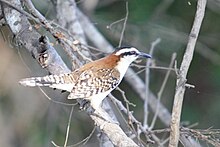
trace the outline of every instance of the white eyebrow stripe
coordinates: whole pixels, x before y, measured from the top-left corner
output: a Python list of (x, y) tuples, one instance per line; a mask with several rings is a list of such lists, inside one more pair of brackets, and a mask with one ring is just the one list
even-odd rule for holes
[(122, 49), (118, 51), (117, 51), (115, 55), (117, 55), (117, 56), (122, 54), (122, 53), (134, 51), (138, 53), (139, 52), (136, 48), (132, 47), (133, 48), (128, 48)]

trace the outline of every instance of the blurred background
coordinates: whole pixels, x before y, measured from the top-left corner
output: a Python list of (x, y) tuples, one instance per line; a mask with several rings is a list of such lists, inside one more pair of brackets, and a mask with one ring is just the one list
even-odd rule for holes
[[(30, 55), (26, 50), (19, 46), (13, 46), (13, 36), (7, 26), (2, 26), (0, 40), (1, 47), (0, 60), (0, 146), (6, 146), (27, 147), (52, 146), (51, 141), (59, 145), (63, 144), (65, 140), (65, 135), (71, 107), (55, 103), (49, 100), (42, 92), (39, 88), (33, 88), (23, 87), (18, 84), (19, 80), (26, 77), (37, 76), (42, 76), (47, 74)], [(127, 0), (128, 4), (129, 14), (124, 37), (123, 44), (135, 46), (143, 51), (148, 52), (152, 42), (161, 37), (161, 42), (156, 46), (153, 57), (155, 67), (158, 66), (168, 67), (173, 52), (177, 52), (177, 63), (179, 68), (185, 48), (196, 10), (196, 0), (150, 0), (146, 1), (140, 0)], [(198, 123), (195, 128), (205, 129), (210, 128), (220, 128), (220, 24), (220, 1), (216, 0), (209, 0), (206, 11), (200, 34), (198, 39), (194, 56), (188, 75), (188, 83), (195, 85), (195, 88), (186, 90), (181, 121), (188, 125)], [(78, 7), (85, 13), (99, 30), (113, 46), (118, 46), (124, 21), (118, 21), (125, 17), (126, 13), (126, 1), (120, 0), (79, 0), (77, 3)], [(71, 122), (70, 138), (68, 144), (75, 144), (88, 136), (93, 129), (94, 124), (84, 111), (79, 111), (78, 106), (75, 106)], [(137, 107), (131, 107), (137, 119), (143, 122), (143, 101), (132, 91), (127, 83), (123, 82), (120, 86), (125, 92), (130, 102), (135, 103)], [(55, 1), (51, 0), (33, 0), (34, 3), (38, 10), (50, 20), (56, 21), (56, 10), (54, 6)], [(164, 92), (162, 96), (162, 102), (171, 113), (172, 104), (175, 88), (175, 82), (176, 76), (174, 72), (170, 76)], [(166, 70), (151, 69), (150, 80), (150, 88), (156, 95), (160, 89)], [(43, 89), (49, 97), (57, 99), (65, 99), (69, 93), (62, 93), (44, 87)], [(92, 137), (85, 146), (97, 146), (97, 140), (96, 135), (92, 135)], [(155, 129), (166, 127), (159, 121), (157, 121)], [(112, 93), (123, 101), (121, 96), (117, 90)], [(144, 72), (140, 72), (140, 76), (144, 79)], [(65, 54), (61, 55), (65, 59)], [(150, 119), (153, 115), (154, 114), (150, 114)], [(47, 32), (40, 32), (44, 34)], [(139, 69), (133, 68), (137, 71)]]

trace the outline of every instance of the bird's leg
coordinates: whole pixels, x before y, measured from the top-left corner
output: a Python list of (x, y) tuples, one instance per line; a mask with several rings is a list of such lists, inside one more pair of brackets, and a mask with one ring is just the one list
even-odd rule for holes
[(78, 104), (80, 105), (79, 109), (82, 110), (86, 110), (90, 105), (90, 101), (85, 99), (84, 99)]

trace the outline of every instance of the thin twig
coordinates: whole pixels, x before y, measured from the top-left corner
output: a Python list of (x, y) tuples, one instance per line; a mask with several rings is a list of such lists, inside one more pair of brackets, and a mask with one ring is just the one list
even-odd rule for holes
[(176, 69), (167, 67), (157, 66), (150, 66), (145, 68), (147, 68), (154, 69), (165, 70), (176, 71), (174, 70)]
[(94, 133), (96, 129), (96, 127), (94, 127), (90, 134), (88, 135), (90, 136), (88, 136), (80, 142), (70, 146), (72, 147), (73, 146), (77, 146), (82, 143), (84, 146), (92, 136)]
[(66, 103), (54, 100), (47, 95), (44, 90), (40, 87), (38, 87), (42, 93), (46, 96), (47, 99), (55, 103), (68, 106), (74, 106), (78, 104), (79, 103), (72, 103), (74, 104)]
[[(147, 126), (148, 120), (148, 104), (149, 88), (149, 83), (150, 73), (150, 69), (148, 68), (146, 68), (145, 75), (146, 90), (145, 94), (144, 107), (144, 115), (143, 126), (147, 128), (148, 128), (148, 124)], [(160, 43), (161, 39), (159, 38), (157, 38), (153, 43), (152, 41), (151, 46), (149, 54), (152, 56), (156, 45), (159, 43)], [(146, 67), (149, 67), (151, 63), (151, 61), (149, 58), (146, 63)]]
[(50, 142), (56, 147), (62, 147), (58, 145), (53, 141)]
[[(132, 116), (132, 112), (125, 108), (121, 101), (120, 101), (117, 99), (111, 94), (107, 95), (109, 96), (109, 99), (110, 97), (113, 103), (114, 103), (119, 114), (121, 119), (122, 119), (129, 129), (130, 129), (131, 133), (130, 131), (129, 135), (130, 133), (129, 138), (134, 139), (132, 138), (137, 138), (139, 142), (141, 142), (138, 137), (138, 133), (139, 134), (143, 132), (139, 129), (139, 125), (137, 125), (137, 132), (133, 124), (134, 121), (136, 120), (134, 116)], [(129, 121), (128, 121), (122, 113), (123, 112), (128, 115)], [(138, 122), (137, 120), (136, 123), (134, 124), (138, 124), (137, 122)]]
[[(80, 145), (81, 144), (85, 145), (94, 133), (96, 129), (96, 127), (94, 127), (90, 134), (88, 135), (90, 136), (88, 136), (79, 142), (72, 145), (71, 145), (65, 147), (75, 147)], [(52, 144), (56, 147), (63, 147), (58, 145), (54, 142), (54, 141), (51, 141)]]
[[(140, 133), (142, 133), (141, 130), (139, 134), (138, 132), (139, 132), (138, 130), (136, 131), (134, 126), (132, 122), (133, 122), (133, 121), (130, 114), (131, 114), (130, 111), (129, 105), (132, 105), (134, 108), (136, 105), (128, 101), (128, 99), (127, 99), (124, 91), (118, 87), (117, 88), (117, 89), (121, 94), (123, 98), (123, 99), (125, 102), (127, 113), (128, 120), (124, 122), (129, 126), (129, 127), (135, 134), (135, 135), (137, 138), (140, 144), (141, 142)], [(121, 112), (119, 110), (119, 112), (124, 120), (125, 120)], [(137, 126), (137, 130), (139, 127), (140, 126)], [(123, 106), (121, 102), (120, 104)], [(120, 109), (121, 111), (121, 108)], [(134, 116), (133, 117), (134, 119)]]
[(116, 23), (120, 23), (120, 22), (125, 20), (125, 18), (121, 18), (123, 19), (120, 19), (114, 22), (107, 26), (108, 27), (106, 28), (111, 30), (113, 25), (118, 24)]
[(170, 136), (169, 147), (177, 147), (178, 145), (180, 133), (179, 132), (180, 122), (180, 118), (182, 109), (182, 105), (185, 91), (185, 86), (186, 78), (188, 71), (190, 65), (192, 60), (196, 42), (198, 37), (201, 25), (204, 17), (207, 0), (198, 0), (197, 5), (197, 9), (194, 21), (191, 32), (190, 33), (186, 50), (180, 67), (180, 71), (176, 82), (176, 89), (174, 99), (172, 114), (171, 121), (171, 131)]
[(183, 127), (180, 128), (182, 134), (187, 134), (189, 136), (193, 136), (193, 137), (198, 139), (201, 140), (205, 141), (210, 144), (211, 144), (216, 147), (219, 147), (220, 145), (219, 137), (220, 135), (220, 130), (218, 129), (214, 130), (216, 129), (213, 129), (199, 130), (187, 128)]
[(148, 67), (145, 65), (141, 65), (133, 63), (134, 64), (130, 65), (141, 69), (142, 68), (147, 68), (154, 69), (165, 70), (176, 71), (174, 70), (176, 69), (167, 67), (157, 66), (148, 66)]
[[(55, 22), (48, 22), (44, 16), (35, 8), (31, 0), (26, 0), (24, 1), (28, 9), (31, 13), (32, 14), (30, 14), (25, 11), (21, 9), (16, 7), (17, 6), (12, 5), (8, 2), (4, 0), (0, 0), (2, 2), (13, 8), (19, 12), (25, 15), (29, 18), (33, 20), (39, 24), (40, 24), (46, 28), (49, 31), (53, 34), (53, 36), (60, 39), (61, 44), (64, 48), (67, 53), (70, 57), (73, 57), (71, 51), (67, 49), (66, 44), (70, 46), (68, 47), (73, 47), (73, 49), (75, 49), (77, 48), (73, 45), (79, 45), (74, 43), (73, 43), (66, 38), (65, 38), (64, 34), (63, 34), (57, 30), (52, 26), (52, 24), (56, 26), (55, 27), (60, 29), (66, 32), (71, 35), (67, 29), (65, 28), (64, 28)], [(91, 59), (87, 58), (82, 54), (79, 55), (83, 57), (83, 59), (91, 61)], [(80, 42), (80, 44), (85, 46), (85, 47), (89, 46), (84, 43)], [(71, 59), (74, 60), (75, 58)], [(33, 15), (35, 16), (32, 16)]]
[[(31, 14), (36, 18), (37, 18), (43, 23), (44, 23), (46, 26), (48, 22), (47, 21), (41, 13), (36, 9), (35, 8), (31, 0), (23, 0)], [(50, 24), (48, 24), (48, 27), (50, 27)]]
[(124, 22), (121, 34), (119, 44), (119, 48), (122, 44), (122, 43), (124, 35), (127, 22), (128, 18), (129, 11), (128, 8), (128, 0), (126, 3), (126, 15), (124, 19)]
[(165, 139), (161, 144), (165, 144), (169, 141), (169, 137)]
[[(39, 20), (40, 24), (50, 32), (58, 41), (62, 46), (64, 50), (67, 54), (69, 58), (73, 61), (77, 62), (78, 65), (82, 65), (82, 61), (78, 61), (80, 60), (75, 56), (74, 51), (77, 51), (77, 54), (79, 51), (78, 45), (79, 46), (82, 44), (79, 41), (74, 39), (69, 36), (70, 39), (67, 38), (66, 35), (52, 26), (52, 22), (49, 22), (35, 7), (32, 3), (31, 0), (25, 0), (25, 4), (30, 12)], [(82, 54), (78, 54), (80, 56), (85, 60), (87, 60), (92, 61), (89, 58)]]
[(74, 106), (72, 106), (71, 109), (70, 113), (67, 127), (65, 140), (64, 145), (64, 147), (66, 147), (67, 146), (69, 134), (71, 121), (72, 117), (73, 109), (74, 111)]
[(22, 14), (24, 14), (24, 15), (38, 23), (40, 23), (40, 21), (36, 18), (34, 17), (30, 14), (22, 9), (18, 8), (18, 7), (13, 5), (9, 2), (6, 0), (0, 0), (2, 2), (12, 8), (16, 10)]
[[(134, 134), (137, 135), (141, 133), (144, 133), (149, 143), (153, 143), (155, 142), (150, 139), (149, 138), (148, 134), (149, 134), (147, 130), (145, 129), (141, 123), (141, 122), (138, 121), (132, 114), (132, 112), (128, 111), (121, 102), (122, 101), (120, 101), (111, 94), (108, 95), (114, 103), (118, 106), (121, 111), (128, 115), (129, 119), (130, 117), (131, 123), (133, 123), (137, 125), (137, 126), (141, 131), (142, 132), (136, 131), (138, 132)], [(137, 136), (136, 136), (137, 138), (139, 137)]]
[(130, 102), (126, 97), (125, 93), (121, 88), (117, 87), (116, 90), (118, 90), (121, 94), (123, 98), (123, 99), (127, 104), (132, 106), (135, 107), (136, 105), (135, 104)]
[[(171, 70), (168, 70), (166, 74), (160, 89), (157, 95), (157, 102), (158, 100), (157, 105), (156, 111), (153, 118), (153, 119), (149, 128), (149, 130), (152, 130), (153, 129), (156, 122), (156, 120), (158, 115), (159, 109), (159, 105), (161, 98), (163, 92), (165, 88), (165, 86), (169, 77)], [(172, 57), (171, 58), (170, 64), (168, 68), (171, 69), (173, 66), (174, 62), (176, 58), (176, 53), (173, 53)]]
[(68, 44), (70, 48), (71, 47), (73, 46), (69, 44), (72, 44), (72, 41), (68, 40), (65, 36), (65, 35), (60, 32), (56, 30), (55, 29), (51, 24), (35, 7), (30, 0), (24, 0), (25, 3), (24, 3), (28, 9), (31, 13), (33, 15), (39, 20), (40, 24), (46, 28), (54, 37), (59, 39), (59, 41), (63, 47), (65, 51), (70, 58), (71, 60), (75, 60), (74, 55), (72, 52), (66, 45), (67, 44)]
[[(60, 102), (61, 101), (54, 100), (48, 96), (44, 90), (40, 87), (38, 87), (43, 94), (45, 95), (48, 100), (54, 102), (54, 103), (68, 106), (74, 106), (78, 104), (76, 103), (72, 103), (74, 104), (70, 103)], [(29, 73), (33, 72), (31, 70), (25, 62), (20, 52), (19, 47), (18, 50), (17, 48), (19, 57), (26, 68), (29, 72)]]

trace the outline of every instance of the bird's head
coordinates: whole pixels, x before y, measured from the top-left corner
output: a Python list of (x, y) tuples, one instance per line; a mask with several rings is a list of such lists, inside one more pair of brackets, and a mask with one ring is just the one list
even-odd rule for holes
[(149, 58), (151, 58), (151, 55), (138, 51), (135, 47), (131, 47), (125, 46), (126, 47), (121, 47), (117, 48), (117, 49), (114, 53), (115, 55), (120, 57), (120, 61), (118, 62), (127, 62), (125, 63), (130, 64), (135, 60), (140, 57)]

